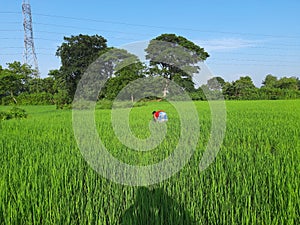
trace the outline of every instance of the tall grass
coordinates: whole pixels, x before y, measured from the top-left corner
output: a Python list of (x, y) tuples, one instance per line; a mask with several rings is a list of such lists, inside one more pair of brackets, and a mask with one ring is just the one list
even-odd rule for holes
[[(28, 114), (28, 119), (0, 121), (0, 224), (208, 224), (300, 224), (300, 195), (299, 191), (300, 169), (300, 100), (290, 101), (234, 101), (226, 102), (227, 112), (227, 123), (225, 139), (216, 160), (204, 171), (200, 173), (198, 165), (210, 134), (210, 114), (207, 102), (196, 102), (201, 130), (197, 150), (187, 165), (170, 179), (150, 187), (135, 187), (125, 186), (111, 182), (92, 170), (83, 158), (73, 135), (71, 110), (58, 111), (52, 106), (24, 106)], [(163, 109), (169, 112), (168, 133), (165, 140), (158, 149), (143, 153), (133, 151), (123, 146), (114, 135), (110, 122), (110, 110), (96, 110), (97, 128), (100, 136), (111, 153), (123, 161), (142, 165), (158, 162), (169, 154), (176, 145), (180, 128), (178, 121), (178, 115), (172, 106), (165, 102), (160, 102), (134, 108), (131, 114), (130, 122), (133, 133), (143, 139), (149, 136), (148, 124), (151, 119), (151, 112), (156, 109)]]

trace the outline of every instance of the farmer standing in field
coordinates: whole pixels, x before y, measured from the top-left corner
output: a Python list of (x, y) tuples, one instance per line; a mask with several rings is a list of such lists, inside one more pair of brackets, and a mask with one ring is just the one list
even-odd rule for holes
[(157, 110), (159, 111), (153, 111), (152, 113), (154, 122), (164, 122), (168, 121), (168, 118), (166, 112), (162, 110)]

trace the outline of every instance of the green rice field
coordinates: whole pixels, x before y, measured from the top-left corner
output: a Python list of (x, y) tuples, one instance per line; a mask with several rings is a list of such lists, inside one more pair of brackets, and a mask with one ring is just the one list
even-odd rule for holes
[[(115, 183), (103, 177), (92, 169), (83, 157), (74, 137), (71, 110), (56, 110), (54, 106), (21, 106), (28, 112), (28, 118), (0, 121), (0, 224), (52, 224), (125, 224), (129, 225), (166, 224), (188, 225), (193, 224), (252, 224), (271, 225), (300, 224), (300, 100), (276, 101), (226, 101), (227, 116), (225, 137), (220, 150), (214, 162), (205, 170), (200, 172), (199, 163), (210, 136), (211, 119), (208, 102), (195, 102), (199, 116), (200, 134), (196, 150), (190, 160), (181, 171), (164, 181), (149, 186), (135, 187)], [(145, 165), (158, 162), (168, 156), (175, 148), (179, 137), (180, 125), (176, 111), (168, 102), (149, 102), (145, 106), (133, 108), (129, 119), (132, 131), (138, 138), (146, 138), (149, 134), (149, 122), (152, 118), (151, 111), (163, 108), (169, 115), (167, 134), (162, 144), (156, 150), (145, 152), (134, 151), (123, 145), (115, 136), (110, 122), (111, 118), (110, 110), (96, 108), (95, 116), (97, 129), (103, 142), (112, 155), (125, 162), (137, 165)], [(1, 106), (0, 110), (7, 110), (8, 106)]]

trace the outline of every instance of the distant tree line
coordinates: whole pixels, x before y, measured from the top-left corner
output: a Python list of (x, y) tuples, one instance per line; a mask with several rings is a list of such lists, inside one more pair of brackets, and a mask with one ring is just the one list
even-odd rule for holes
[[(221, 96), (228, 100), (290, 99), (300, 98), (300, 82), (298, 77), (288, 77), (278, 78), (270, 74), (265, 77), (260, 88), (255, 87), (250, 76), (240, 77), (237, 81), (227, 82), (221, 77), (214, 77), (208, 80), (206, 84), (196, 88), (192, 77), (200, 70), (198, 63), (206, 60), (210, 56), (204, 49), (185, 38), (174, 34), (163, 34), (151, 40), (148, 46), (145, 50), (147, 60), (149, 60), (149, 64), (141, 63), (137, 56), (130, 53), (125, 50), (107, 46), (107, 41), (104, 37), (97, 35), (90, 36), (81, 34), (77, 36), (65, 37), (63, 43), (58, 48), (55, 55), (61, 58), (61, 68), (49, 71), (48, 77), (44, 78), (40, 78), (36, 76), (36, 72), (29, 66), (16, 61), (12, 63), (8, 63), (6, 68), (0, 67), (0, 102), (2, 105), (15, 104), (56, 104), (58, 108), (62, 108), (71, 104), (75, 94), (78, 83), (89, 66), (100, 57), (104, 60), (101, 67), (97, 68), (103, 75), (107, 81), (98, 96), (98, 100), (104, 99), (113, 100), (124, 87), (134, 80), (148, 76), (165, 78), (160, 87), (162, 95), (159, 97), (163, 98), (167, 96), (170, 81), (177, 83), (184, 91), (188, 92), (193, 100), (219, 99)], [(134, 87), (128, 92), (128, 100), (134, 101), (135, 92)]]
[(230, 82), (226, 82), (222, 77), (214, 77), (208, 80), (206, 84), (197, 89), (197, 91), (192, 93), (193, 100), (219, 99), (222, 97), (227, 100), (264, 100), (291, 99), (295, 99), (300, 98), (300, 81), (298, 77), (286, 77), (278, 78), (270, 74), (268, 74), (262, 82), (262, 86), (259, 88), (255, 86), (250, 76), (244, 76), (235, 81)]

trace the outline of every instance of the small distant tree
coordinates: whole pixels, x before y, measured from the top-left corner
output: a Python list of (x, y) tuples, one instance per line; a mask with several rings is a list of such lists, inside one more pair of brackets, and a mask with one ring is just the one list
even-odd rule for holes
[(29, 81), (29, 93), (31, 94), (36, 93), (40, 93), (44, 92), (49, 93), (53, 95), (57, 92), (56, 91), (54, 85), (55, 81), (53, 77), (49, 76), (51, 77), (41, 78), (34, 78)]
[(223, 87), (225, 83), (225, 80), (221, 77), (217, 76), (219, 77), (214, 77), (210, 79), (207, 81), (207, 85), (210, 90), (222, 90)]
[(237, 80), (230, 83), (231, 82), (225, 82), (222, 89), (226, 99), (257, 99), (258, 97), (258, 91), (253, 82), (250, 76), (244, 76), (246, 77), (241, 77)]
[(269, 88), (273, 88), (277, 87), (277, 83), (278, 83), (277, 77), (270, 74), (268, 74), (265, 78), (262, 83), (264, 86), (265, 87)]
[(0, 95), (3, 96), (10, 96), (15, 103), (17, 103), (17, 101), (16, 96), (17, 96), (22, 93), (28, 91), (29, 87), (28, 85), (31, 78), (34, 73), (34, 71), (26, 64), (22, 64), (16, 61), (12, 63), (7, 63), (8, 67), (7, 69), (2, 69), (1, 67), (0, 74)]
[(277, 83), (277, 87), (281, 89), (298, 90), (298, 82), (296, 78), (294, 77), (284, 77), (280, 79), (279, 79)]

